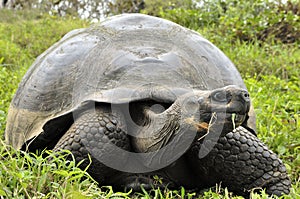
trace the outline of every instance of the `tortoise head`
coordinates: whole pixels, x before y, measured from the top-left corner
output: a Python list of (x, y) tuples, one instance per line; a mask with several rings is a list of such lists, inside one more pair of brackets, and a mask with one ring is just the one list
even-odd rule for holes
[(147, 120), (144, 127), (140, 129), (133, 141), (134, 148), (136, 148), (137, 152), (146, 152), (158, 150), (167, 145), (176, 135), (185, 133), (185, 135), (195, 132), (194, 137), (199, 133), (207, 132), (209, 128), (213, 127), (214, 130), (226, 133), (241, 125), (247, 121), (249, 109), (250, 109), (250, 100), (249, 93), (244, 89), (232, 85), (212, 90), (199, 90), (187, 93), (177, 98), (177, 99), (168, 109), (161, 113), (156, 113), (149, 108), (145, 108), (145, 113)]
[[(183, 101), (179, 100), (178, 102), (182, 105), (182, 114), (187, 116), (191, 115), (185, 121), (192, 123), (197, 126), (198, 126), (200, 130), (213, 124), (222, 124), (226, 130), (231, 130), (245, 122), (246, 122), (248, 113), (250, 108), (250, 99), (249, 94), (247, 91), (236, 86), (225, 86), (227, 87), (220, 88), (210, 91), (197, 91), (192, 94), (188, 94), (187, 96), (183, 96)], [(193, 115), (190, 114), (194, 112)], [(197, 109), (191, 108), (193, 107)]]

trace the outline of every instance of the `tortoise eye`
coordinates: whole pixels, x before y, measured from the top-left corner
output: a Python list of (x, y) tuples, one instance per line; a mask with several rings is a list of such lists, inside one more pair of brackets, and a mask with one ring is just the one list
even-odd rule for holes
[(228, 98), (227, 100), (227, 95), (226, 91), (219, 91), (215, 92), (212, 96), (212, 99), (218, 102), (228, 102), (229, 100)]
[(202, 104), (204, 101), (204, 97), (200, 96), (202, 97), (199, 97), (197, 101), (198, 101), (199, 104)]

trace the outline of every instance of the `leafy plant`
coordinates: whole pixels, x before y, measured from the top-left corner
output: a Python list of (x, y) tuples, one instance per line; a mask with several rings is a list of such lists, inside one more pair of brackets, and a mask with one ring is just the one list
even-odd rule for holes
[(201, 31), (204, 28), (211, 26), (219, 31), (218, 34), (233, 41), (242, 41), (253, 42), (256, 40), (277, 40), (286, 43), (300, 42), (300, 34), (299, 17), (300, 3), (296, 2), (288, 1), (287, 6), (279, 1), (267, 0), (252, 0), (241, 3), (235, 0), (216, 0), (208, 1), (204, 0), (202, 1), (196, 1), (199, 3), (197, 4), (186, 3), (185, 6), (165, 6), (167, 2), (154, 5), (145, 3), (145, 8), (142, 12), (149, 14), (153, 14), (170, 20), (192, 29)]

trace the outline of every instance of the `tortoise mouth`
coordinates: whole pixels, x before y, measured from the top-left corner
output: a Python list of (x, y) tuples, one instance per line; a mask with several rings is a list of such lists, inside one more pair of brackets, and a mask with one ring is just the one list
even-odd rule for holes
[(237, 100), (233, 100), (229, 103), (224, 105), (225, 104), (214, 104), (202, 110), (200, 110), (200, 121), (208, 122), (209, 123), (216, 122), (219, 124), (223, 124), (221, 123), (228, 124), (233, 124), (236, 126), (240, 125), (246, 120), (250, 107), (250, 103), (243, 103)]
[(204, 122), (211, 123), (215, 121), (227, 123), (234, 123), (238, 125), (242, 124), (246, 118), (247, 114), (245, 113), (233, 113), (235, 112), (229, 113), (211, 112), (205, 112), (207, 113), (202, 113), (200, 116), (200, 121)]
[(221, 121), (228, 122), (234, 122), (238, 124), (239, 123), (243, 123), (246, 118), (247, 114), (245, 113), (229, 113), (211, 112), (205, 112), (207, 113), (202, 113), (200, 116), (200, 120), (206, 122), (211, 122), (217, 120), (221, 122)]
[(218, 125), (221, 126), (226, 127), (226, 129), (231, 130), (239, 126), (246, 120), (247, 116), (247, 114), (235, 113), (227, 113), (209, 112), (205, 112), (207, 113), (202, 113), (200, 116), (200, 120), (196, 122), (194, 117), (187, 118), (185, 121), (189, 124), (191, 124), (196, 128), (198, 132), (206, 131), (212, 126)]
[(210, 126), (215, 125), (222, 125), (227, 126), (229, 125), (233, 127), (237, 127), (241, 125), (246, 119), (247, 118), (247, 114), (237, 113), (230, 113), (210, 112), (205, 112), (207, 113), (202, 113), (200, 116), (200, 121), (195, 123), (194, 124), (199, 131), (203, 130), (207, 130)]

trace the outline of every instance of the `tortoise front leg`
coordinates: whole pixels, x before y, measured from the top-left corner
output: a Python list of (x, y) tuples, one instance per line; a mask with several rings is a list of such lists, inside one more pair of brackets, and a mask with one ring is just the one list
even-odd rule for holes
[(122, 154), (116, 153), (114, 149), (119, 148), (129, 152), (130, 148), (130, 142), (127, 134), (124, 129), (122, 118), (118, 115), (112, 113), (109, 107), (101, 106), (96, 106), (81, 113), (74, 116), (75, 121), (68, 131), (65, 133), (56, 145), (53, 150), (56, 151), (63, 149), (69, 150), (74, 156), (76, 162), (85, 161), (79, 166), (84, 170), (90, 163), (88, 155), (90, 155), (92, 161), (87, 171), (101, 185), (109, 185), (109, 184), (119, 180), (122, 176), (126, 174), (108, 166), (106, 164), (115, 159), (122, 160), (126, 160), (126, 153)]
[(199, 187), (204, 189), (205, 185), (213, 186), (217, 183), (221, 183), (221, 187), (228, 187), (228, 189), (238, 194), (244, 195), (252, 189), (261, 187), (266, 189), (266, 192), (271, 195), (277, 195), (288, 194), (291, 184), (284, 165), (281, 160), (256, 137), (246, 129), (241, 126), (230, 132), (222, 135), (207, 156), (203, 158), (199, 158), (199, 150), (204, 150), (214, 143), (206, 140), (205, 145), (203, 140), (196, 142), (191, 148), (187, 155), (189, 156), (189, 163), (193, 168), (197, 175)]

